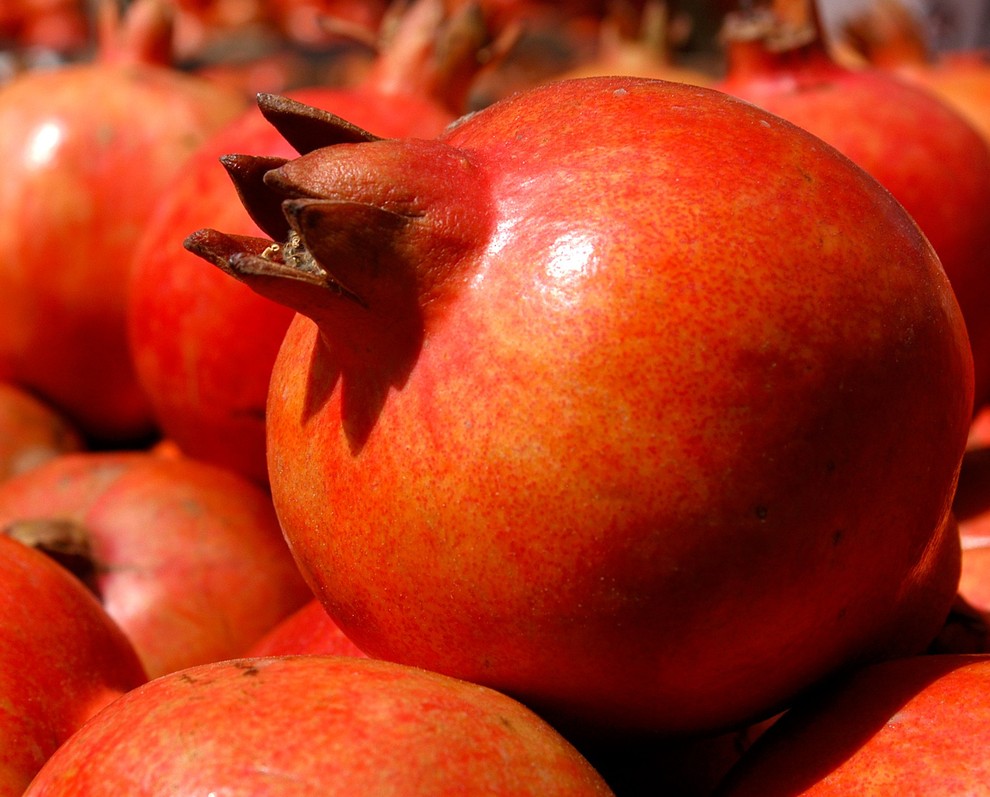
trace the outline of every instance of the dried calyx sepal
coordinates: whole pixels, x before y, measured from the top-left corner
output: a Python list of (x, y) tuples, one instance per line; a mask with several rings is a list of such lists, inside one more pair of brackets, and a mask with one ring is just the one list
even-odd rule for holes
[(436, 299), (449, 291), (450, 275), (458, 271), (467, 254), (485, 245), (493, 225), (487, 178), (471, 154), (445, 143), (444, 139), (380, 138), (333, 114), (281, 96), (262, 94), (257, 98), (261, 112), (299, 154), (296, 159), (231, 153), (220, 158), (247, 212), (267, 238), (230, 234), (206, 228), (187, 237), (185, 247), (269, 298), (290, 307), (316, 321), (326, 331), (343, 326), (342, 312), (353, 329), (353, 313), (334, 302), (336, 296), (393, 322), (401, 317), (420, 326), (425, 308), (444, 304)]

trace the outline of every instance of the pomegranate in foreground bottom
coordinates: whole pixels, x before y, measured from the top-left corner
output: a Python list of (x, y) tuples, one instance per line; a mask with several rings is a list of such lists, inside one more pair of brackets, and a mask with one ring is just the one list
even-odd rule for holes
[(607, 797), (612, 792), (587, 760), (549, 725), (519, 703), (495, 691), (414, 668), (350, 657), (313, 655), (242, 659), (202, 665), (163, 676), (123, 696), (79, 730), (47, 763), (25, 794), (33, 797), (110, 793), (168, 797), (177, 794), (232, 794), (307, 797), (402, 794), (406, 797), (445, 797), (481, 793), (495, 797)]

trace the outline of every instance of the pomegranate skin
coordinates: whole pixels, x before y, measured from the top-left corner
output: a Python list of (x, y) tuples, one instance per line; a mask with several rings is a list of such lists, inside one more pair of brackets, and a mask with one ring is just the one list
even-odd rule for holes
[(850, 794), (878, 797), (897, 793), (938, 797), (986, 795), (990, 768), (986, 754), (986, 729), (990, 714), (987, 703), (990, 656), (981, 653), (916, 656), (880, 663), (856, 671), (803, 698), (781, 722), (759, 739), (713, 793), (714, 797), (843, 797)]
[(363, 658), (364, 654), (347, 638), (329, 616), (319, 601), (314, 598), (272, 628), (250, 648), (246, 655), (252, 657), (283, 655), (342, 655)]
[(967, 325), (975, 363), (975, 407), (990, 401), (990, 317), (984, 310), (990, 291), (990, 147), (975, 126), (956, 108), (930, 90), (877, 68), (849, 69), (837, 63), (827, 54), (820, 40), (792, 51), (771, 52), (759, 41), (729, 41), (729, 74), (714, 86), (783, 117), (818, 136), (848, 156), (890, 190), (916, 220), (938, 254), (954, 288)]
[(187, 668), (132, 690), (85, 725), (49, 759), (23, 797), (79, 797), (101, 793), (170, 797), (176, 794), (220, 794), (274, 797), (341, 797), (355, 795), (403, 795), (407, 797), (459, 797), (470, 793), (497, 797), (615, 797), (606, 783), (578, 751), (534, 712), (498, 692), (413, 668), (342, 656), (310, 655), (235, 659)]
[(146, 682), (147, 676), (130, 642), (84, 586), (74, 576), (42, 554), (0, 534), (0, 581), (4, 586), (0, 607), (0, 776), (0, 796), (19, 797), (48, 758), (93, 715), (124, 694)]
[[(275, 363), (267, 411), (270, 485), (283, 530), (306, 578), (336, 623), (368, 655), (416, 665), (502, 689), (567, 725), (680, 733), (717, 729), (771, 714), (800, 690), (849, 663), (919, 650), (935, 635), (955, 595), (960, 551), (948, 512), (972, 410), (972, 360), (959, 307), (931, 245), (888, 191), (828, 145), (776, 116), (714, 90), (647, 79), (595, 78), (547, 85), (498, 103), (454, 125), (435, 142), (378, 141), (321, 148), (266, 174), (265, 183), (292, 197), (282, 207), (340, 214), (353, 203), (355, 233), (297, 217), (307, 248), (343, 287), (301, 300)], [(302, 281), (265, 273), (259, 243), (228, 254), (226, 267), (258, 290), (289, 302)], [(382, 234), (359, 232), (377, 201)], [(226, 242), (210, 255), (223, 263)]]

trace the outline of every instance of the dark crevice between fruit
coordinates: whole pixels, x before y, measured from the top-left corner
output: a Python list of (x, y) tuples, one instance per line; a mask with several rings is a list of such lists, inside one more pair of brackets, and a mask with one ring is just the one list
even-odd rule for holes
[(102, 598), (97, 581), (98, 571), (90, 543), (90, 533), (85, 525), (74, 520), (61, 518), (16, 519), (1, 530), (3, 534), (44, 554), (80, 580), (97, 598)]

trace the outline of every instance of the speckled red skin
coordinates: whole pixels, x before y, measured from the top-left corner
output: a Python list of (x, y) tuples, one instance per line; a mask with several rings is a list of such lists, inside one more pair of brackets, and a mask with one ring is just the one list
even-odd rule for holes
[(975, 404), (978, 408), (990, 400), (990, 316), (984, 311), (990, 295), (990, 146), (980, 133), (958, 110), (931, 92), (879, 69), (849, 69), (835, 63), (818, 44), (778, 54), (762, 51), (760, 42), (730, 42), (729, 74), (715, 87), (752, 102), (799, 125), (836, 147), (888, 188), (916, 220), (938, 254), (954, 288), (968, 328), (975, 364)]
[(721, 797), (778, 797), (803, 795), (822, 797), (854, 794), (875, 797), (897, 793), (940, 796), (985, 794), (990, 773), (986, 749), (986, 729), (990, 720), (990, 654), (915, 656), (868, 667), (830, 689), (803, 702), (756, 743), (717, 794)]
[(0, 796), (19, 797), (46, 760), (83, 722), (115, 698), (145, 682), (146, 677), (131, 644), (86, 588), (73, 576), (39, 552), (0, 535), (0, 680)]
[(88, 795), (107, 790), (147, 797), (215, 793), (326, 797), (397, 794), (413, 797), (449, 797), (481, 793), (495, 797), (606, 797), (612, 793), (590, 764), (546, 722), (504, 694), (423, 671), (365, 659), (323, 656), (242, 659), (193, 668), (161, 678), (124, 696), (59, 750), (28, 790), (26, 797)]
[[(438, 228), (477, 241), (451, 263), (412, 257), (425, 281), (448, 269), (445, 283), (431, 287), (399, 356), (385, 343), (400, 325), (341, 299), (313, 308), (325, 330), (301, 314), (292, 322), (276, 363), (268, 405), (270, 479), (279, 519), (306, 577), (339, 625), (365, 652), (496, 686), (566, 721), (677, 732), (718, 728), (770, 713), (801, 689), (852, 661), (918, 650), (936, 633), (955, 594), (960, 544), (947, 515), (972, 410), (972, 363), (958, 307), (933, 250), (890, 194), (827, 145), (751, 105), (707, 89), (616, 77), (550, 85), (481, 111), (440, 138), (475, 170), (475, 192), (418, 176), (436, 160), (409, 161), (407, 178), (420, 201), (436, 185)], [(401, 169), (375, 182), (375, 168), (397, 144), (360, 144), (290, 163), (340, 199), (395, 195)], [(443, 215), (443, 197), (464, 214)]]

